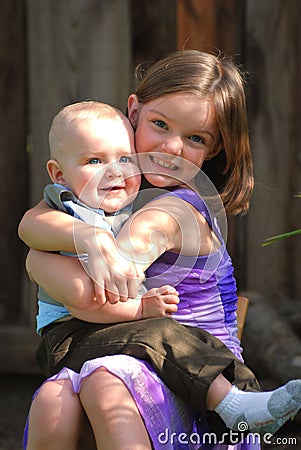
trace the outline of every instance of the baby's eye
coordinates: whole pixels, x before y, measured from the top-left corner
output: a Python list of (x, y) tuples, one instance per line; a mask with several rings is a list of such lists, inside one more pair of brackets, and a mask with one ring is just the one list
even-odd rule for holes
[(202, 137), (198, 135), (193, 135), (189, 137), (189, 139), (196, 143), (204, 143), (204, 141)]
[(123, 156), (119, 158), (119, 163), (126, 163), (130, 162), (130, 158), (127, 156)]
[(93, 158), (89, 160), (88, 163), (91, 164), (100, 164), (102, 161), (98, 158)]
[(167, 129), (167, 124), (162, 120), (154, 120), (153, 123), (159, 127), (165, 129)]

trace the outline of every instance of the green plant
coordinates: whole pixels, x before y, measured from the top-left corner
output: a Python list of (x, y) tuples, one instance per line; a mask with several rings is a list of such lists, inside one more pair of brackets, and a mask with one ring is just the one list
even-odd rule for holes
[[(282, 234), (273, 236), (266, 239), (262, 245), (264, 247), (283, 239), (295, 236), (299, 234), (301, 234), (301, 229), (298, 229), (296, 230)], [(295, 196), (301, 198), (301, 193), (299, 193)]]

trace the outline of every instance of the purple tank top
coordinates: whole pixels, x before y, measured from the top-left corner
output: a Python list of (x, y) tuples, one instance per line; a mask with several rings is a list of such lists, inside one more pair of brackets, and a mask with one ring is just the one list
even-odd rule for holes
[(192, 190), (184, 188), (178, 188), (171, 192), (164, 194), (164, 196), (176, 196), (189, 203), (204, 217), (221, 242), (219, 249), (215, 252), (205, 256), (185, 256), (170, 252), (166, 252), (151, 265), (147, 271), (146, 285), (148, 289), (168, 284), (176, 287), (180, 297), (177, 313), (173, 314), (173, 318), (186, 325), (202, 328), (218, 338), (240, 359), (242, 351), (237, 335), (236, 309), (237, 305), (236, 283), (233, 273), (233, 265), (218, 227), (216, 220), (212, 217), (206, 204), (202, 198)]

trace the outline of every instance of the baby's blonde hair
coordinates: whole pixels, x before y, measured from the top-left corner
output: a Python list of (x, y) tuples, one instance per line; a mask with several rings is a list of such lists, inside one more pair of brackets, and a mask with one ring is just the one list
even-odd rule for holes
[(111, 119), (113, 120), (120, 119), (124, 122), (125, 126), (131, 129), (131, 125), (125, 115), (118, 109), (105, 103), (94, 101), (84, 101), (72, 104), (71, 104), (63, 108), (54, 118), (51, 125), (49, 133), (49, 141), (50, 155), (52, 159), (58, 159), (63, 150), (65, 137), (69, 134), (73, 126), (82, 121), (91, 121), (101, 119)]

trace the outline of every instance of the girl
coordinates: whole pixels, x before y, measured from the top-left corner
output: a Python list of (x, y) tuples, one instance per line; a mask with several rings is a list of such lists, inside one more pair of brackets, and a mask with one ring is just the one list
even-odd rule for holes
[[(195, 167), (201, 168), (204, 161), (225, 150), (227, 162), (228, 181), (221, 193), (227, 213), (234, 214), (246, 211), (253, 186), (252, 166), (249, 147), (244, 92), (240, 74), (231, 62), (200, 52), (187, 51), (175, 53), (161, 61), (147, 71), (134, 95), (130, 96), (128, 104), (129, 117), (136, 131), (136, 150), (142, 157), (140, 164), (147, 181), (155, 186), (168, 188), (171, 192), (156, 199), (140, 211), (122, 231), (118, 238), (123, 252), (132, 252), (125, 243), (129, 234), (137, 252), (136, 259), (145, 268), (159, 256), (163, 256), (149, 268), (148, 281), (154, 288), (166, 275), (179, 278), (173, 281), (180, 294), (179, 311), (173, 317), (185, 324), (204, 329), (219, 337), (240, 360), (241, 349), (235, 334), (235, 315), (236, 295), (231, 263), (218, 228), (203, 200), (189, 186)], [(122, 388), (120, 380), (124, 381), (130, 391), (143, 418), (154, 448), (178, 448), (199, 445), (203, 442), (180, 442), (179, 433), (195, 430), (193, 411), (187, 408), (184, 416), (179, 414), (182, 406), (156, 376), (149, 364), (118, 355), (86, 362), (77, 383), (80, 399), (92, 426), (98, 448), (151, 448), (146, 434), (140, 433), (138, 444), (130, 427), (131, 420), (126, 420), (126, 411), (134, 411), (130, 396), (123, 399), (123, 421), (108, 407), (114, 396), (109, 389), (110, 385)], [(216, 411), (228, 427), (241, 432), (240, 423), (246, 424), (252, 432), (274, 432), (300, 409), (301, 391), (299, 380), (271, 393), (245, 393), (232, 386), (228, 380), (236, 382), (235, 378), (221, 368), (220, 374), (207, 380), (206, 409)], [(53, 243), (53, 232), (58, 228), (56, 222), (43, 227), (44, 231), (52, 230), (51, 243), (41, 244), (33, 236), (44, 220), (57, 220), (58, 212), (50, 211), (43, 205), (37, 212), (31, 211), (22, 222), (21, 233), (23, 237), (26, 224), (32, 228), (26, 243), (40, 249), (74, 251), (71, 221), (65, 217), (57, 221), (65, 224), (63, 234)], [(122, 299), (134, 295), (133, 288), (114, 275), (114, 269), (106, 269), (105, 281), (93, 260), (95, 255), (87, 238), (92, 232), (79, 236), (76, 230), (79, 248), (89, 254), (92, 275), (96, 289), (96, 296), (101, 302), (105, 291), (111, 291), (106, 295), (114, 303), (120, 294)], [(152, 245), (150, 237), (160, 223), (158, 245)], [(189, 242), (182, 240), (182, 227), (184, 238), (187, 217), (189, 221)], [(140, 387), (147, 383), (149, 387), (147, 402)], [(31, 257), (30, 268), (37, 273), (37, 265)], [(174, 440), (167, 438), (166, 430), (171, 430)], [(148, 247), (150, 251), (143, 258), (139, 257)], [(129, 264), (126, 270), (133, 274), (133, 265)], [(37, 260), (46, 256), (34, 254)], [(75, 374), (67, 370), (73, 381)], [(125, 435), (129, 443), (121, 442)], [(60, 374), (62, 378), (67, 376), (65, 371)], [(280, 407), (279, 398), (285, 399)], [(184, 254), (182, 260), (175, 255)], [(187, 264), (191, 275), (187, 277)], [(34, 217), (37, 228), (32, 226)], [(188, 427), (182, 421), (190, 421)], [(176, 423), (169, 422), (176, 417)], [(106, 247), (102, 242), (101, 250)]]

